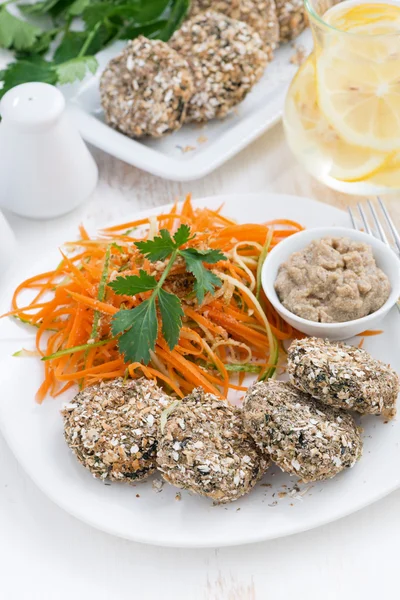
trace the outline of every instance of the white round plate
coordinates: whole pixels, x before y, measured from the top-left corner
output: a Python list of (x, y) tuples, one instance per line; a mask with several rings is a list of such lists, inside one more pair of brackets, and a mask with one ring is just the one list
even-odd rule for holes
[[(34, 403), (34, 396), (42, 377), (42, 366), (37, 358), (11, 358), (11, 353), (23, 347), (33, 348), (33, 333), (11, 319), (0, 322), (1, 357), (0, 374), (2, 389), (0, 404), (0, 428), (10, 447), (25, 470), (48, 497), (71, 514), (101, 530), (132, 540), (158, 545), (182, 547), (213, 547), (248, 543), (279, 537), (309, 529), (347, 515), (377, 500), (400, 486), (400, 421), (385, 424), (379, 417), (362, 419), (364, 430), (364, 456), (354, 468), (329, 481), (295, 488), (296, 480), (274, 469), (269, 470), (262, 482), (247, 496), (229, 505), (213, 506), (211, 501), (182, 492), (180, 501), (176, 496), (178, 490), (165, 484), (160, 493), (156, 493), (150, 480), (134, 486), (119, 484), (106, 485), (94, 479), (75, 459), (63, 440), (62, 420), (59, 412), (62, 402), (70, 399), (71, 395), (56, 399), (48, 399), (40, 406)], [(291, 218), (308, 227), (318, 227), (326, 225), (349, 226), (348, 215), (332, 207), (299, 197), (266, 194), (205, 198), (196, 205), (215, 208), (225, 203), (223, 213), (242, 222), (260, 222), (276, 218)], [(365, 347), (376, 357), (390, 364), (400, 373), (400, 319), (397, 311), (392, 311), (382, 324), (383, 334), (365, 339)], [(17, 282), (26, 276), (56, 265), (59, 259), (55, 250), (49, 253), (42, 263), (16, 273)], [(7, 309), (15, 282), (10, 282), (1, 306), (2, 313)], [(159, 208), (144, 214), (155, 214), (164, 210)]]

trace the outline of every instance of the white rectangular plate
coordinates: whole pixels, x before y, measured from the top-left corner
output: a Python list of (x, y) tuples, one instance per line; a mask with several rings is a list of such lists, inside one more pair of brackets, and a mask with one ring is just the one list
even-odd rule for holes
[(301, 46), (308, 52), (312, 47), (311, 33), (307, 30), (298, 37), (294, 45), (288, 44), (282, 46), (276, 51), (274, 60), (267, 68), (263, 77), (243, 102), (224, 120), (215, 120), (203, 125), (184, 125), (181, 130), (161, 139), (133, 140), (115, 131), (104, 123), (99, 92), (99, 80), (102, 72), (108, 61), (120, 51), (125, 43), (119, 42), (98, 54), (99, 66), (97, 74), (74, 86), (64, 86), (62, 90), (70, 101), (70, 112), (84, 139), (99, 148), (134, 166), (167, 179), (183, 181), (193, 180), (207, 175), (245, 147), (280, 119), (288, 86), (297, 69), (290, 61), (297, 48)]

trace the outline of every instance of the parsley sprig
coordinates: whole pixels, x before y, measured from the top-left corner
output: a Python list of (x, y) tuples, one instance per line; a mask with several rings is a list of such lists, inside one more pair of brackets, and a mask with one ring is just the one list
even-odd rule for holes
[[(16, 85), (31, 81), (40, 81), (56, 85), (82, 80), (88, 72), (95, 73), (98, 66), (95, 54), (117, 40), (129, 40), (141, 35), (154, 39), (168, 40), (181, 23), (189, 7), (189, 0), (40, 0), (34, 3), (25, 3), (12, 0), (6, 0), (0, 7), (0, 48), (5, 48), (14, 52), (14, 60), (0, 74), (0, 97), (7, 91)], [(34, 18), (34, 25), (27, 20)]]
[(142, 269), (138, 275), (119, 277), (109, 284), (116, 294), (133, 296), (140, 293), (151, 292), (150, 296), (133, 309), (121, 309), (112, 319), (112, 334), (119, 337), (119, 348), (127, 361), (148, 363), (151, 357), (150, 352), (154, 350), (158, 334), (158, 309), (162, 325), (162, 334), (170, 349), (174, 348), (178, 341), (184, 313), (179, 297), (165, 290), (163, 286), (178, 256), (184, 259), (187, 271), (194, 275), (194, 289), (199, 305), (203, 302), (206, 292), (212, 293), (223, 284), (218, 276), (206, 268), (205, 264), (215, 264), (226, 257), (218, 250), (210, 249), (181, 248), (194, 238), (188, 225), (181, 225), (173, 237), (164, 229), (152, 240), (142, 241), (135, 244), (143, 256), (152, 262), (164, 261), (169, 259), (159, 280)]

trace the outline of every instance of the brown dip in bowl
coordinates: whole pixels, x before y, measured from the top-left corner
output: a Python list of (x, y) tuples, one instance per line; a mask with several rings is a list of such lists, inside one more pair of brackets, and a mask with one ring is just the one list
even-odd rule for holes
[(390, 281), (385, 273), (377, 266), (371, 246), (361, 241), (352, 240), (346, 237), (327, 237), (320, 239), (315, 239), (301, 250), (294, 252), (280, 265), (274, 285), (279, 300), (286, 309), (304, 319), (322, 323), (337, 323), (350, 321), (361, 318), (373, 313), (382, 307), (388, 299), (391, 291)]

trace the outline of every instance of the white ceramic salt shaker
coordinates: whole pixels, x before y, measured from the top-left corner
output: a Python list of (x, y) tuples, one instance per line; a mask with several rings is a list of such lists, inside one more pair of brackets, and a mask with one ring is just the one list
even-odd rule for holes
[(98, 176), (97, 165), (75, 127), (69, 120), (65, 110), (65, 101), (63, 95), (57, 88), (45, 83), (33, 82), (17, 86), (5, 94), (0, 104), (0, 112), (2, 119), (0, 126), (0, 205), (21, 216), (40, 219), (52, 218), (68, 213), (89, 197), (96, 187)]

